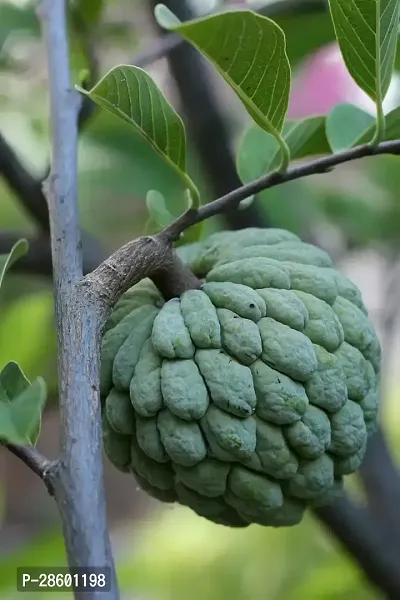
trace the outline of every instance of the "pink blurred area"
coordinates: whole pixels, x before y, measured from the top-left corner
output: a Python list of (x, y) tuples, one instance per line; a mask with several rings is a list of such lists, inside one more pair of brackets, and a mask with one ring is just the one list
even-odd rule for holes
[(303, 66), (302, 70), (294, 80), (292, 90), (289, 107), (289, 117), (297, 119), (306, 117), (311, 114), (327, 114), (337, 103), (350, 102), (355, 103), (356, 97), (362, 93), (351, 78), (342, 59), (337, 44), (333, 43), (324, 47), (309, 59)]
[[(296, 70), (293, 75), (288, 115), (289, 119), (298, 119), (317, 114), (326, 114), (336, 105), (340, 103), (351, 103), (374, 115), (376, 110), (374, 103), (357, 85), (350, 76), (342, 57), (339, 47), (335, 41), (320, 48), (315, 54), (310, 56), (303, 64), (301, 68)], [(384, 111), (388, 112), (398, 106), (399, 94), (399, 75), (394, 74), (390, 88), (384, 102)], [(255, 8), (259, 3), (255, 0), (230, 0), (229, 5), (240, 5)]]
[[(289, 118), (297, 119), (316, 114), (327, 114), (337, 103), (351, 103), (356, 105), (368, 112), (374, 113), (374, 103), (355, 83), (348, 72), (337, 44), (333, 43), (322, 47), (319, 51), (306, 61), (301, 70), (294, 78), (291, 95), (288, 114)], [(384, 111), (393, 109), (393, 96), (397, 94), (398, 85), (396, 75), (384, 103)]]

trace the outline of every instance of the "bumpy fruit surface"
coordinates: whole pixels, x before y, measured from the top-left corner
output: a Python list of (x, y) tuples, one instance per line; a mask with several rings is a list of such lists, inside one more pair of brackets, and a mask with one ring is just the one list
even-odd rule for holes
[(276, 229), (248, 229), (214, 234), (204, 242), (180, 248), (178, 252), (203, 283), (202, 288), (165, 302), (151, 281), (145, 280), (128, 291), (117, 304), (107, 326), (102, 345), (101, 391), (103, 414), (103, 439), (106, 455), (119, 470), (131, 472), (145, 491), (164, 502), (179, 502), (214, 522), (231, 526), (246, 526), (252, 523), (274, 526), (287, 526), (299, 523), (307, 507), (329, 503), (342, 489), (343, 476), (357, 470), (363, 459), (369, 434), (377, 427), (380, 346), (357, 287), (332, 267), (331, 259), (324, 251), (302, 242), (292, 233)]

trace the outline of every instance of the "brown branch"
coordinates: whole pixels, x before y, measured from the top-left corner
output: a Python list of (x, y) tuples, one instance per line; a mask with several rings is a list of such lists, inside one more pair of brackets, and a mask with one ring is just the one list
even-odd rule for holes
[(336, 166), (362, 158), (376, 155), (389, 154), (395, 155), (400, 154), (400, 140), (382, 142), (379, 146), (363, 145), (341, 152), (319, 158), (290, 168), (284, 173), (273, 172), (256, 179), (215, 200), (196, 209), (190, 209), (168, 226), (161, 234), (172, 241), (176, 241), (184, 230), (197, 223), (230, 210), (236, 209), (243, 200), (264, 190), (298, 179), (313, 175), (326, 173), (332, 170)]
[(40, 454), (35, 448), (28, 446), (19, 446), (11, 444), (5, 444), (5, 447), (13, 454), (17, 457), (35, 474), (45, 482), (50, 494), (53, 495), (53, 487), (48, 477), (48, 473), (53, 463)]
[(161, 233), (154, 236), (145, 236), (129, 242), (115, 252), (95, 270), (83, 279), (82, 286), (97, 298), (105, 308), (107, 314), (118, 299), (127, 289), (145, 277), (152, 277), (162, 293), (167, 297), (179, 296), (184, 290), (198, 287), (198, 280), (177, 256), (173, 250), (171, 242)]
[[(11, 269), (13, 273), (20, 273), (46, 277), (47, 278), (52, 277), (53, 268), (52, 264), (50, 242), (49, 238), (44, 235), (36, 236), (32, 235), (28, 235), (23, 231), (4, 231), (0, 233), (0, 254), (4, 254), (8, 253), (14, 244), (21, 238), (27, 239), (29, 246), (29, 250), (26, 256), (15, 262)], [(83, 273), (87, 274), (94, 270), (101, 262), (107, 258), (107, 255), (92, 236), (85, 234), (82, 237), (83, 261)]]

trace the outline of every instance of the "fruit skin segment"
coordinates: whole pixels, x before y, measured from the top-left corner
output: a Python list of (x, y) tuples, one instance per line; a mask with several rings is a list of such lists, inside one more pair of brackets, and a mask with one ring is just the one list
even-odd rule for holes
[(225, 526), (243, 527), (256, 523), (267, 526), (292, 526), (300, 522), (307, 508), (328, 503), (341, 493), (344, 476), (357, 470), (363, 461), (369, 436), (376, 430), (379, 408), (380, 345), (357, 287), (334, 268), (329, 255), (284, 230), (251, 228), (235, 232), (218, 232), (204, 241), (178, 248), (177, 254), (203, 282), (201, 289), (188, 291), (166, 302), (150, 279), (143, 280), (123, 294), (108, 321), (102, 343), (101, 392), (103, 418), (103, 449), (118, 470), (131, 473), (146, 492), (164, 502), (176, 502), (191, 507), (198, 515)]

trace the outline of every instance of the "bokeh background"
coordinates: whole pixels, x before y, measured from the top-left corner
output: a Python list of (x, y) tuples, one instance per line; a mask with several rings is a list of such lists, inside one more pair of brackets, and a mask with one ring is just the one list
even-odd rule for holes
[[(284, 531), (253, 526), (237, 531), (214, 525), (183, 508), (159, 505), (139, 490), (134, 480), (105, 464), (105, 471), (109, 522), (123, 597), (141, 600), (223, 600), (372, 600), (382, 597), (369, 584), (350, 556), (345, 554), (326, 530), (310, 515), (300, 525)], [(377, 327), (384, 351), (384, 379), (382, 389), (382, 423), (396, 461), (400, 454), (399, 349), (400, 158), (382, 156), (346, 165), (330, 174), (289, 183), (260, 194), (251, 210), (206, 222), (208, 231), (251, 223), (287, 228), (329, 251), (337, 263), (361, 289), (372, 319)], [(99, 76), (118, 63), (141, 64), (147, 69), (188, 124), (191, 172), (206, 202), (240, 184), (234, 169), (235, 151), (249, 122), (246, 112), (220, 77), (191, 48), (183, 45), (165, 58), (157, 56), (161, 34), (152, 17), (153, 4), (150, 0), (84, 0), (70, 3), (72, 9), (83, 10), (80, 20), (69, 14), (72, 79), (77, 84), (82, 70), (96, 67)], [(144, 202), (149, 188), (163, 191), (172, 212), (179, 213), (180, 181), (127, 125), (100, 109), (87, 120), (81, 134), (79, 149), (79, 200), (82, 227), (99, 240), (106, 254), (143, 232), (148, 216)], [(28, 0), (1, 0), (0, 5), (0, 131), (27, 169), (39, 179), (46, 176), (49, 154), (49, 127), (46, 59), (33, 3)], [(351, 102), (373, 113), (374, 106), (352, 82), (345, 69), (333, 37), (332, 26), (324, 2), (293, 0), (248, 2), (252, 8), (265, 7), (285, 30), (294, 78), (289, 116), (296, 118), (327, 112), (339, 102)], [(33, 272), (9, 274), (0, 302), (0, 369), (10, 360), (18, 360), (28, 377), (45, 376), (50, 392), (38, 449), (51, 458), (57, 455), (59, 439), (57, 399), (56, 346), (51, 279)], [(0, 596), (15, 598), (15, 567), (25, 565), (62, 566), (65, 558), (57, 510), (41, 482), (7, 451), (0, 449)], [(6, 180), (0, 177), (0, 231), (19, 230), (28, 235), (37, 227)], [(174, 6), (198, 15), (247, 2), (210, 0), (179, 0)], [(396, 75), (384, 105), (387, 112), (400, 103), (400, 88)], [(351, 494), (360, 494), (356, 479), (350, 479), (348, 486)], [(0, 150), (0, 174), (4, 166)]]

